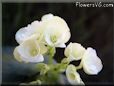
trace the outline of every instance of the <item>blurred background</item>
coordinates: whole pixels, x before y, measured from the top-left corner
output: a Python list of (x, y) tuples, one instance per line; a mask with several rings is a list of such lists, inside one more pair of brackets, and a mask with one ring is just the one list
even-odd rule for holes
[[(3, 3), (2, 6), (2, 39), (3, 59), (3, 73), (2, 75), (3, 83), (18, 83), (26, 81), (29, 76), (33, 74), (31, 69), (29, 69), (28, 64), (25, 67), (22, 62), (21, 64), (17, 62), (14, 58), (13, 53), (13, 49), (18, 45), (15, 39), (15, 34), (21, 27), (25, 27), (26, 26), (35, 20), (40, 20), (43, 15), (50, 13), (62, 17), (67, 23), (70, 29), (71, 33), (71, 37), (67, 45), (71, 42), (76, 42), (80, 43), (85, 47), (91, 47), (95, 48), (98, 54), (98, 55), (102, 61), (103, 65), (104, 66), (102, 70), (99, 74), (95, 76), (91, 76), (86, 74), (81, 70), (79, 72), (83, 81), (87, 84), (92, 84), (90, 83), (99, 84), (112, 84), (113, 82), (113, 34), (113, 8), (80, 8), (75, 6), (75, 3)], [(57, 49), (57, 52), (54, 58), (59, 62), (61, 61), (61, 60), (64, 56), (64, 49)], [(26, 68), (27, 72), (25, 74), (24, 72)], [(73, 64), (77, 65), (75, 63), (75, 62)], [(27, 76), (25, 75), (28, 74)]]

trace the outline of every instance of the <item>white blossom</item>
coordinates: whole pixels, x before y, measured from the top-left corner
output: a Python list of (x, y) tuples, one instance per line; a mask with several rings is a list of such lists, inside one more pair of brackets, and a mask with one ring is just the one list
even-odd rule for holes
[(37, 21), (35, 21), (30, 24), (29, 23), (27, 27), (24, 27), (20, 29), (16, 32), (15, 38), (18, 43), (20, 44), (31, 36), (35, 34), (39, 35), (40, 36), (42, 35), (40, 34), (44, 31), (42, 31), (43, 29), (41, 27), (42, 23), (41, 22), (36, 20)]
[(39, 36), (39, 37), (43, 42), (44, 43), (45, 43), (50, 46), (59, 47), (66, 47), (65, 43), (69, 40), (71, 35), (70, 34), (70, 30), (67, 24), (64, 20), (64, 19), (61, 18), (57, 16), (55, 16), (52, 14), (47, 14), (43, 16), (42, 17), (41, 21), (35, 21), (30, 24), (26, 27), (22, 28), (18, 30), (15, 37), (16, 41), (20, 44), (34, 34), (40, 35)]
[(19, 61), (22, 62), (20, 61), (29, 62), (40, 62), (44, 61), (44, 58), (42, 54), (44, 54), (47, 50), (47, 48), (42, 44), (38, 43), (38, 42), (35, 37), (36, 36), (33, 36), (31, 37), (25, 41), (15, 48), (14, 53), (15, 58)]
[[(60, 64), (58, 63), (57, 62), (58, 67), (56, 67), (61, 69), (57, 69), (61, 72), (65, 72), (69, 83), (73, 85), (84, 85), (84, 83), (81, 78), (79, 72), (78, 74), (77, 70), (83, 68), (84, 72), (90, 75), (95, 75), (99, 73), (102, 70), (103, 66), (103, 65), (100, 59), (97, 55), (96, 50), (90, 47), (89, 46), (86, 50), (81, 44), (77, 43), (72, 43), (72, 42), (66, 47), (65, 43), (68, 42), (71, 36), (70, 30), (65, 20), (60, 17), (54, 15), (50, 13), (43, 16), (42, 15), (41, 21), (35, 20), (37, 21), (33, 21), (30, 25), (29, 23), (26, 27), (24, 27), (18, 30), (15, 36), (15, 38), (19, 45), (14, 49), (14, 53), (13, 53), (16, 60), (20, 61), (18, 62), (23, 62), (28, 63), (26, 62), (36, 63), (45, 61), (43, 56), (47, 53), (49, 57), (50, 55), (49, 62), (49, 66), (46, 64), (42, 64), (42, 63), (39, 65), (40, 75), (45, 75), (50, 70), (52, 65), (52, 69), (54, 65), (51, 64), (51, 67), (50, 65), (53, 55), (54, 57), (56, 47), (66, 48), (65, 49), (64, 53), (66, 57), (66, 58), (63, 59)], [(81, 60), (81, 62), (78, 67), (70, 64), (71, 61), (79, 61), (77, 60)], [(35, 83), (34, 81), (33, 83)]]
[(81, 44), (77, 43), (70, 43), (65, 49), (64, 53), (67, 58), (68, 56), (69, 61), (78, 60), (79, 60), (83, 57), (85, 50), (85, 49)]
[(44, 33), (44, 38), (47, 44), (47, 45), (57, 47), (66, 47), (65, 43), (69, 40), (71, 35), (70, 34), (70, 30), (66, 22), (61, 18), (57, 16), (53, 16), (52, 14), (46, 14), (48, 15), (44, 15), (42, 18), (43, 28), (45, 28)]
[(66, 70), (66, 75), (68, 80), (70, 84), (75, 85), (84, 85), (84, 84), (81, 78), (80, 77), (79, 73), (76, 71), (76, 67), (75, 66), (70, 64), (70, 66), (69, 64)]
[(98, 57), (96, 52), (93, 48), (89, 47), (89, 49), (88, 47), (83, 56), (82, 62), (83, 66), (83, 68), (85, 72), (86, 73), (90, 75), (94, 75), (98, 74), (101, 70), (103, 66), (101, 61), (99, 57)]

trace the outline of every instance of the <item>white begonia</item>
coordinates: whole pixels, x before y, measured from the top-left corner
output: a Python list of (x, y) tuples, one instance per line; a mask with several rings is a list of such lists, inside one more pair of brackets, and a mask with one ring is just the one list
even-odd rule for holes
[(57, 16), (53, 16), (52, 14), (46, 14), (48, 15), (44, 15), (42, 18), (43, 28), (45, 28), (44, 34), (44, 38), (47, 44), (47, 45), (57, 47), (66, 47), (65, 43), (70, 39), (71, 33), (70, 35), (70, 30), (66, 22), (61, 18)]
[(79, 73), (76, 71), (76, 67), (75, 66), (70, 64), (70, 66), (69, 64), (66, 70), (66, 75), (68, 80), (70, 84), (75, 85), (84, 85), (84, 83), (80, 77)]
[(43, 28), (41, 27), (42, 25), (42, 23), (38, 21), (35, 21), (33, 22), (26, 27), (24, 27), (18, 30), (15, 36), (16, 41), (20, 44), (26, 40), (31, 36), (35, 34), (39, 35), (39, 39), (40, 38), (42, 33), (43, 33)]
[(34, 63), (39, 62), (43, 62), (44, 60), (43, 54), (46, 53), (47, 49), (43, 44), (39, 44), (37, 40), (36, 41), (36, 36), (34, 36), (30, 37), (30, 38), (26, 40), (17, 47), (15, 48), (14, 52), (14, 56), (16, 59), (17, 60), (21, 62), (23, 61), (24, 62), (33, 62)]
[(65, 55), (69, 60), (70, 61), (76, 60), (80, 60), (83, 56), (85, 51), (87, 51), (85, 49), (81, 44), (77, 43), (70, 43), (65, 49), (64, 53)]
[[(26, 27), (22, 28), (21, 29), (17, 31), (15, 38), (18, 43), (20, 44), (34, 34), (38, 34), (40, 39), (42, 39), (44, 43), (47, 43), (47, 45), (53, 46), (56, 47), (66, 47), (65, 43), (70, 39), (71, 33), (70, 35), (70, 30), (66, 22), (61, 18), (57, 16), (53, 16), (53, 14), (47, 14), (43, 16), (42, 17), (42, 21), (38, 22), (40, 21), (35, 21), (30, 24)], [(44, 41), (45, 39), (45, 42)]]
[(103, 66), (101, 61), (99, 57), (98, 57), (96, 52), (93, 48), (89, 47), (89, 49), (88, 47), (83, 56), (82, 62), (83, 68), (85, 72), (86, 73), (90, 75), (94, 75), (98, 74), (101, 70)]

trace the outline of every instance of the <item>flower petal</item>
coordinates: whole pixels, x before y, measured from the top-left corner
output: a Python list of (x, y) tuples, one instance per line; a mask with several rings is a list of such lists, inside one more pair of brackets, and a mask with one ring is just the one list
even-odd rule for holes
[(22, 62), (22, 60), (17, 50), (17, 46), (14, 50), (13, 54), (16, 60), (20, 62)]
[(47, 14), (43, 16), (42, 16), (41, 20), (43, 21), (48, 20), (54, 17), (53, 14), (49, 13), (50, 14)]
[(65, 56), (69, 58), (70, 61), (76, 60), (80, 60), (82, 58), (85, 51), (85, 49), (81, 44), (77, 43), (70, 43), (66, 48), (64, 52)]
[(45, 54), (46, 53), (48, 49), (45, 45), (40, 43), (39, 45), (40, 49), (40, 53), (42, 54)]
[(50, 37), (50, 35), (48, 34), (45, 35), (45, 40), (48, 45), (53, 46), (54, 46), (54, 45), (51, 40)]
[(20, 57), (22, 61), (27, 62), (40, 62), (44, 61), (44, 59), (42, 55), (41, 54), (43, 54), (43, 50), (42, 53), (41, 52), (40, 50), (42, 49), (39, 49), (43, 47), (41, 46), (40, 46), (36, 40), (35, 40), (33, 36), (33, 38), (31, 37), (19, 45), (16, 49), (16, 53), (14, 49), (14, 54), (15, 58), (19, 59), (17, 58)]
[(34, 23), (33, 21), (31, 25), (30, 23), (27, 27), (22, 28), (18, 30), (15, 36), (16, 41), (20, 44), (32, 35), (34, 34), (39, 26), (39, 21), (34, 21)]
[(83, 81), (82, 80), (80, 77), (79, 73), (75, 71), (77, 70), (76, 69), (74, 65), (68, 65), (67, 69), (66, 70), (66, 75), (68, 80), (70, 84), (75, 85), (84, 85)]
[(66, 47), (65, 43), (62, 43), (56, 46), (57, 47), (65, 48)]
[(98, 74), (101, 70), (103, 66), (101, 61), (99, 57), (97, 55), (95, 50), (89, 47), (89, 49), (88, 47), (84, 55), (82, 60), (83, 62), (83, 68), (85, 72), (86, 73), (90, 75), (94, 75)]
[(32, 58), (28, 58), (24, 60), (27, 62), (33, 62), (31, 63), (43, 62), (44, 60), (44, 59), (43, 55), (39, 54), (41, 55), (38, 55)]

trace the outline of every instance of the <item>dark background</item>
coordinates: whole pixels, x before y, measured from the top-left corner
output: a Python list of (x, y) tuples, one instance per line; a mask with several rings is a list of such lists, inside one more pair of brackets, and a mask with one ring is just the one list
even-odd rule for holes
[[(101, 72), (96, 76), (90, 76), (84, 73), (82, 70), (80, 71), (79, 72), (81, 76), (83, 81), (86, 83), (93, 83), (97, 84), (104, 83), (113, 83), (113, 38), (113, 8), (80, 8), (75, 6), (75, 3), (22, 3), (3, 3), (2, 6), (2, 31), (3, 57), (3, 61), (5, 57), (6, 59), (10, 57), (13, 59), (13, 49), (18, 45), (15, 40), (15, 33), (22, 27), (26, 26), (35, 20), (40, 20), (43, 15), (49, 13), (62, 17), (67, 23), (71, 31), (71, 38), (67, 44), (68, 46), (69, 42), (77, 42), (82, 44), (86, 48), (90, 46), (91, 47), (95, 48), (99, 56), (103, 63), (103, 68)], [(64, 58), (64, 49), (57, 49), (57, 52), (55, 58), (59, 63), (63, 56)], [(3, 75), (3, 83), (4, 82), (10, 82), (10, 76), (8, 80), (8, 78), (7, 75)], [(4, 68), (6, 67), (4, 62), (3, 67), (3, 69), (4, 73), (6, 71)], [(5, 77), (7, 77), (7, 80), (4, 78)], [(15, 80), (11, 82), (16, 82)], [(7, 52), (11, 51), (8, 54)], [(7, 57), (6, 53), (7, 54), (9, 55)], [(14, 75), (12, 77), (16, 75), (14, 73)], [(24, 77), (23, 80), (25, 79)]]

